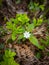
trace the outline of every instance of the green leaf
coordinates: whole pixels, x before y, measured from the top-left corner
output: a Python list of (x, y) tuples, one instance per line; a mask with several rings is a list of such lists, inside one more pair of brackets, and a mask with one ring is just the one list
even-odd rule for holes
[(34, 24), (32, 24), (34, 23), (30, 24), (26, 27), (27, 31), (32, 32), (32, 31), (34, 28)]
[(12, 35), (12, 40), (14, 41), (16, 38), (16, 36), (14, 32)]
[(40, 5), (39, 7), (43, 12), (44, 10), (44, 5)]
[(40, 18), (37, 20), (37, 25), (36, 23), (37, 26), (42, 24), (43, 20), (44, 19)]
[(6, 28), (9, 29), (13, 29), (13, 25), (12, 22), (7, 22), (6, 24)]
[(47, 35), (46, 40), (42, 39), (40, 39), (41, 43), (47, 46), (49, 45), (49, 35), (48, 37)]
[(28, 6), (28, 7), (30, 10), (34, 9), (34, 5), (31, 1)]
[(24, 38), (24, 35), (20, 34), (22, 35), (19, 35), (18, 40), (20, 40)]
[(0, 65), (19, 65), (19, 64), (15, 62), (14, 57), (16, 54), (17, 53), (10, 51), (12, 50), (5, 50), (5, 53), (3, 57), (3, 61), (1, 63), (0, 61)]
[(40, 54), (42, 53), (38, 52), (37, 51), (36, 56), (39, 60), (40, 59), (42, 55)]
[(43, 19), (41, 18), (35, 19), (37, 18), (33, 18), (33, 23), (35, 28), (36, 27), (42, 24), (43, 23)]
[(37, 22), (36, 18), (33, 18), (33, 23), (35, 27)]
[(7, 57), (12, 57), (16, 55), (16, 53), (11, 51), (12, 50), (6, 50), (5, 55)]
[(40, 45), (36, 37), (32, 35), (31, 35), (29, 39), (31, 43), (40, 49), (43, 49), (44, 47)]
[(18, 20), (19, 21), (21, 22), (21, 25), (27, 23), (29, 20), (28, 16), (26, 15), (28, 14), (17, 14), (16, 17)]

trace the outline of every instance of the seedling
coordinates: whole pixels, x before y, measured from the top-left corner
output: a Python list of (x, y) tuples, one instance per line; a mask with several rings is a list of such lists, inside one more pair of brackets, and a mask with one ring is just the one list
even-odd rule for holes
[[(18, 44), (18, 39), (20, 41), (20, 40), (29, 39), (30, 42), (34, 45), (40, 49), (42, 49), (44, 47), (42, 46), (38, 43), (38, 41), (31, 31), (32, 32), (36, 25), (42, 24), (40, 22), (42, 22), (42, 20), (38, 19), (38, 23), (36, 23), (36, 21), (34, 21), (34, 23), (32, 22), (32, 23), (29, 23), (30, 19), (28, 18), (27, 14), (17, 14), (15, 20), (14, 18), (11, 18), (9, 22), (6, 23), (6, 27), (8, 30), (8, 32), (11, 31), (11, 37), (14, 42), (16, 40)], [(39, 22), (39, 21), (41, 21)], [(35, 24), (37, 24), (35, 25)]]

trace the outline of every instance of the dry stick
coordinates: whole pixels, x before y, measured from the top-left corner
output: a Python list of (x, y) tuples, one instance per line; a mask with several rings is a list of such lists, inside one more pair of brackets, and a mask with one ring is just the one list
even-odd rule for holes
[(46, 51), (49, 52), (49, 49), (45, 48)]
[(16, 9), (13, 5), (12, 0), (6, 0), (6, 1), (8, 8), (9, 14), (10, 12), (13, 16), (15, 12), (16, 14)]
[(13, 5), (12, 0), (6, 0), (6, 2), (9, 8), (10, 7), (11, 8), (14, 13), (16, 9), (15, 8)]
[[(13, 5), (12, 0), (6, 0), (6, 2), (8, 7), (8, 11), (11, 15), (12, 14), (13, 17), (14, 13), (16, 13), (16, 9)], [(7, 19), (8, 21), (8, 17), (4, 15)], [(4, 14), (3, 11), (2, 13)], [(9, 21), (10, 21), (10, 20), (9, 19)]]

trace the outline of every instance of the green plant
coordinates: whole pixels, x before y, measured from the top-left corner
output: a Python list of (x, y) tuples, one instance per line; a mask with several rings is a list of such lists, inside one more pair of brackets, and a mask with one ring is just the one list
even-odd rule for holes
[(25, 33), (25, 24), (27, 24), (29, 20), (29, 19), (26, 14), (17, 14), (15, 19), (13, 18), (10, 19), (10, 22), (5, 23), (7, 24), (6, 28), (11, 31), (12, 35), (12, 40), (15, 40), (17, 36), (17, 40), (19, 36), (20, 38), (20, 35), (22, 39), (23, 35), (24, 31)]
[(48, 37), (47, 35), (46, 40), (42, 39), (40, 39), (41, 43), (47, 46), (49, 45), (49, 35)]
[(6, 29), (7, 27), (8, 31), (11, 31), (11, 37), (13, 41), (16, 40), (17, 42), (21, 40), (29, 39), (30, 42), (34, 45), (40, 49), (42, 49), (44, 47), (42, 46), (38, 43), (38, 41), (35, 36), (34, 36), (32, 32), (35, 27), (34, 23), (32, 22), (33, 23), (29, 23), (30, 19), (28, 18), (27, 14), (17, 14), (15, 19), (13, 18), (11, 18), (9, 22), (6, 23)]
[(35, 12), (41, 9), (43, 12), (44, 8), (44, 5), (39, 5), (39, 3), (37, 3), (30, 1), (29, 5), (28, 6), (29, 10), (33, 11), (34, 12)]
[(14, 57), (16, 54), (17, 53), (10, 51), (12, 50), (5, 50), (5, 53), (3, 57), (3, 61), (1, 63), (0, 61), (0, 65), (19, 65), (19, 64), (15, 62)]
[(35, 28), (36, 27), (42, 24), (43, 22), (43, 18), (37, 18), (39, 19), (33, 18), (33, 23)]
[(40, 52), (37, 52), (35, 56), (39, 59), (43, 56), (42, 55)]
[(16, 4), (19, 4), (21, 1), (22, 0), (16, 0)]

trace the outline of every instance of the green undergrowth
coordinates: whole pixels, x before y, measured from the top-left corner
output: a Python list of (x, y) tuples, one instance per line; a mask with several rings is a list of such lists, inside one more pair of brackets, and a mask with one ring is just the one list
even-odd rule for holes
[[(28, 14), (23, 13), (25, 14), (18, 14), (17, 13), (16, 18), (11, 18), (9, 22), (6, 23), (6, 27), (9, 33), (10, 31), (11, 33), (11, 39), (14, 40), (12, 41), (17, 40), (17, 44), (18, 42), (18, 41), (22, 40), (26, 41), (24, 40), (29, 39), (30, 42), (34, 45), (40, 49), (43, 49), (44, 47), (40, 45), (37, 39), (32, 32), (33, 32), (33, 31), (36, 27), (41, 25), (43, 23), (43, 19), (41, 18), (35, 19), (37, 18), (33, 18), (32, 23), (30, 23), (30, 18), (26, 15)], [(25, 36), (26, 34), (26, 38)], [(28, 37), (28, 38), (27, 39), (27, 37)]]
[(5, 50), (5, 54), (3, 56), (3, 61), (0, 62), (0, 65), (20, 65), (17, 63), (16, 62), (14, 59), (14, 55), (15, 57), (16, 53), (11, 51), (12, 50)]

